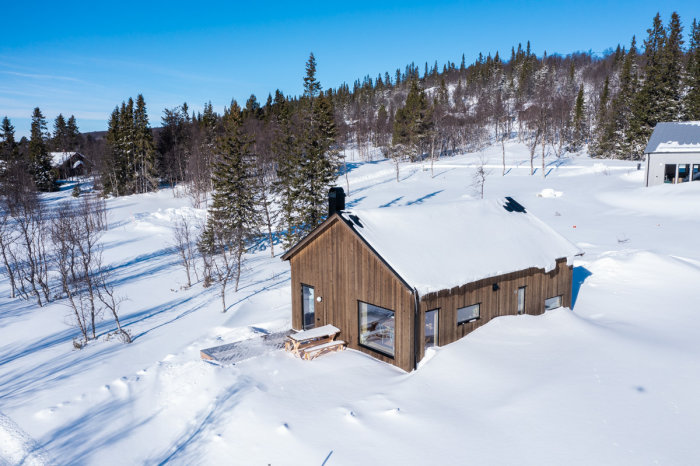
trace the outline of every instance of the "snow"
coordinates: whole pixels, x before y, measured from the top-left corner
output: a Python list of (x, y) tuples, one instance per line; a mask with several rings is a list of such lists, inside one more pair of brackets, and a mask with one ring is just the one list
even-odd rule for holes
[(554, 198), (562, 196), (563, 193), (560, 191), (556, 191), (550, 188), (544, 188), (539, 194), (538, 192), (538, 197), (550, 198)]
[(346, 211), (342, 215), (352, 226), (398, 274), (410, 286), (416, 288), (421, 295), (455, 287), (483, 279), (534, 267), (540, 268), (548, 272), (555, 268), (557, 259), (566, 258), (568, 264), (573, 264), (573, 257), (583, 252), (529, 212), (510, 212), (504, 208), (508, 201), (504, 199), (453, 202), (440, 204), (424, 204), (390, 208)]
[(300, 341), (313, 339), (325, 336), (337, 334), (340, 330), (336, 327), (332, 325), (325, 325), (323, 326), (304, 331), (297, 332), (289, 335), (289, 337), (295, 340)]
[(660, 122), (656, 126), (645, 149), (645, 153), (661, 152), (662, 153), (675, 153), (700, 152), (700, 121), (690, 121), (686, 122)]
[[(530, 177), (527, 146), (507, 143), (507, 175), (494, 168), (484, 184), (488, 200), (511, 196), (587, 254), (574, 259), (573, 309), (556, 309), (539, 316), (501, 316), (451, 345), (431, 349), (417, 371), (407, 373), (353, 350), (327, 354), (308, 363), (279, 350), (226, 367), (201, 361), (199, 350), (290, 328), (289, 266), (264, 245), (249, 254), (239, 291), (228, 293), (229, 310), (222, 314), (216, 288), (184, 287), (185, 276), (172, 245), (169, 227), (179, 214), (203, 220), (205, 211), (192, 208), (188, 199), (171, 190), (107, 200), (110, 228), (104, 237), (105, 261), (115, 266), (117, 293), (129, 298), (122, 307), (122, 321), (135, 338), (130, 346), (105, 336), (115, 328), (107, 319), (100, 327), (100, 340), (74, 351), (68, 309), (59, 302), (38, 309), (33, 303), (10, 299), (7, 278), (0, 278), (0, 464), (300, 464), (350, 465), (357, 464), (695, 464), (700, 454), (696, 433), (700, 431), (700, 321), (697, 317), (697, 285), (700, 281), (699, 216), (700, 188), (694, 182), (646, 188), (634, 162), (592, 160), (584, 156), (548, 158), (545, 178), (539, 169)], [(386, 212), (464, 202), (476, 198), (471, 180), (481, 154), (494, 167), (500, 167), (501, 146), (437, 161), (432, 174), (419, 164), (402, 164), (399, 184), (389, 161), (350, 162), (348, 208)], [(71, 199), (71, 184), (46, 197), (51, 204)], [(561, 197), (537, 197), (546, 189), (563, 192)]]
[(77, 152), (49, 152), (52, 160), (52, 166), (57, 167), (61, 165), (68, 159), (73, 156)]

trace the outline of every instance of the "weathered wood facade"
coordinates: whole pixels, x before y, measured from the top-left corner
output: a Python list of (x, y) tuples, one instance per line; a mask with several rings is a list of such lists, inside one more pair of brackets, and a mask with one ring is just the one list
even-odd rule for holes
[[(517, 289), (525, 286), (525, 302), (524, 313), (535, 315), (545, 313), (545, 299), (562, 296), (561, 306), (570, 307), (572, 292), (572, 266), (568, 266), (565, 258), (558, 259), (555, 269), (547, 274), (543, 269), (533, 268), (473, 282), (465, 285), (420, 296), (384, 260), (340, 215), (334, 214), (303, 240), (287, 252), (282, 258), (291, 262), (292, 327), (297, 330), (303, 329), (302, 285), (312, 286), (315, 291), (315, 311), (315, 326), (331, 324), (342, 330), (339, 336), (351, 347), (410, 372), (424, 355), (424, 324), (426, 311), (438, 309), (438, 345), (442, 346), (454, 342), (495, 317), (518, 314)], [(392, 358), (360, 344), (358, 307), (360, 301), (391, 310), (395, 312), (395, 354)], [(480, 317), (475, 321), (459, 324), (456, 309), (480, 303)]]
[[(494, 318), (501, 316), (518, 314), (517, 292), (520, 287), (525, 287), (524, 313), (532, 315), (544, 314), (545, 308), (545, 299), (562, 296), (562, 306), (571, 307), (573, 266), (567, 266), (566, 259), (559, 259), (555, 269), (548, 273), (541, 269), (534, 268), (485, 279), (448, 290), (443, 290), (423, 296), (420, 301), (420, 312), (423, 317), (426, 311), (438, 309), (438, 342), (440, 346), (454, 342)], [(457, 317), (457, 309), (480, 303), (480, 317), (475, 321), (459, 324)], [(421, 343), (424, 339), (424, 327), (421, 325)], [(419, 360), (424, 354), (424, 348), (421, 344)], [(494, 283), (498, 289), (494, 291)]]
[[(316, 296), (322, 299), (315, 303), (316, 326), (331, 324), (342, 330), (338, 337), (348, 343), (348, 347), (358, 350), (408, 371), (414, 368), (413, 344), (415, 299), (412, 291), (381, 259), (339, 216), (335, 215), (327, 220), (306, 243), (302, 242), (288, 253), (291, 267), (292, 305), (292, 327), (296, 330), (302, 330), (302, 284), (314, 287)], [(358, 300), (395, 311), (395, 329), (396, 333), (395, 358), (391, 358), (359, 344)]]

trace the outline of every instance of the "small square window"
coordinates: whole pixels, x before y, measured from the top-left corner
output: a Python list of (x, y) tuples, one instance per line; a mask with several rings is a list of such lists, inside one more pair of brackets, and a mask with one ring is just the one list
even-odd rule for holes
[(458, 324), (462, 324), (477, 320), (480, 316), (480, 304), (476, 304), (468, 306), (457, 309), (457, 316)]
[(545, 300), (545, 311), (555, 309), (561, 307), (562, 307), (562, 296), (560, 295), (558, 296), (552, 297)]

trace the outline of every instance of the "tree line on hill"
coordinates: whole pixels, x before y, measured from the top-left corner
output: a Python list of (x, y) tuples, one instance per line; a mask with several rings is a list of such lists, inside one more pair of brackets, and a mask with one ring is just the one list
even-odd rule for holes
[(700, 26), (695, 19), (685, 37), (679, 15), (673, 12), (666, 26), (657, 13), (641, 44), (632, 36), (629, 46), (618, 46), (599, 56), (588, 53), (534, 55), (530, 43), (511, 48), (509, 58), (481, 54), (472, 64), (451, 62), (420, 67), (413, 63), (396, 70), (324, 90), (316, 78), (316, 60), (312, 53), (306, 64), (303, 95), (294, 98), (276, 90), (262, 105), (253, 94), (242, 106), (234, 100), (220, 114), (207, 102), (201, 112), (192, 112), (186, 103), (163, 111), (159, 128), (151, 129), (144, 96), (128, 99), (113, 109), (105, 137), (81, 136), (74, 118), (57, 117), (53, 133), (48, 133), (46, 121), (38, 107), (33, 112), (31, 138), (16, 142), (11, 122), (5, 117), (0, 128), (0, 184), (6, 197), (23, 190), (49, 191), (56, 188), (55, 174), (50, 165), (49, 150), (80, 150), (90, 157), (96, 185), (104, 195), (120, 196), (157, 190), (161, 184), (182, 186), (197, 206), (209, 204), (209, 217), (198, 242), (204, 282), (237, 283), (240, 276), (242, 254), (254, 235), (265, 236), (272, 250), (279, 234), (287, 248), (321, 222), (325, 216), (327, 190), (342, 172), (347, 173), (345, 148), (354, 148), (364, 160), (378, 154), (394, 160), (398, 182), (401, 161), (432, 160), (463, 150), (477, 150), (493, 143), (502, 146), (504, 173), (507, 140), (523, 141), (530, 150), (530, 170), (533, 175), (536, 153), (558, 155), (587, 148), (593, 157), (639, 160), (653, 128), (660, 121), (700, 120)]

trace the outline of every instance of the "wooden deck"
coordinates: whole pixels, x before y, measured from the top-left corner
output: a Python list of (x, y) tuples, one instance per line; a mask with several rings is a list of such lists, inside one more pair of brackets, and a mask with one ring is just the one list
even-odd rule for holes
[(285, 346), (285, 340), (292, 330), (285, 331), (267, 334), (263, 334), (244, 340), (200, 350), (200, 355), (203, 360), (214, 363), (224, 365), (231, 365), (281, 349)]

